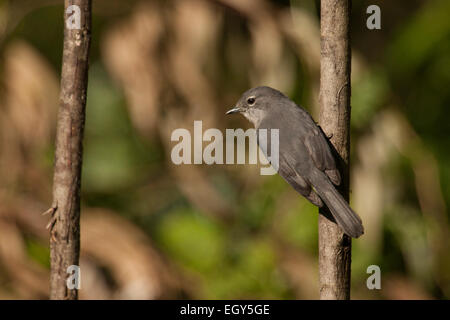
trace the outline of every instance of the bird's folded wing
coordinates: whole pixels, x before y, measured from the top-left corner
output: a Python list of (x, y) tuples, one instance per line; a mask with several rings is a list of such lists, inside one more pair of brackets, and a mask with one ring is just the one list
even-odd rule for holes
[(304, 140), (304, 143), (308, 152), (314, 163), (317, 168), (322, 171), (325, 172), (330, 179), (335, 185), (339, 185), (341, 180), (339, 172), (336, 168), (336, 164), (329, 146), (327, 142), (325, 137), (318, 127), (313, 129), (315, 130), (310, 130)]

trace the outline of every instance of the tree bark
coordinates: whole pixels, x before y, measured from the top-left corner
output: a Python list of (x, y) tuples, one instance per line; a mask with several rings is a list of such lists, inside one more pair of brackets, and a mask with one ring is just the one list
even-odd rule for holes
[[(91, 0), (65, 0), (64, 42), (61, 77), (61, 83), (60, 102), (57, 123), (53, 188), (53, 197), (51, 229), (50, 250), (51, 269), (50, 282), (50, 299), (77, 299), (77, 289), (69, 289), (65, 283), (68, 276), (67, 269), (70, 265), (79, 265), (80, 235), (80, 188), (82, 161), (82, 147), (85, 117), (85, 111), (87, 91), (88, 69), (88, 61), (91, 33)], [(80, 9), (80, 18), (81, 24), (79, 29), (68, 28), (66, 22), (69, 17), (66, 10), (71, 5), (77, 5)], [(70, 16), (78, 14), (75, 10)]]
[[(321, 63), (320, 86), (320, 124), (323, 130), (330, 139), (332, 144), (337, 152), (338, 163), (342, 176), (342, 180), (339, 190), (348, 202), (349, 196), (349, 158), (350, 144), (349, 133), (350, 129), (351, 59), (350, 32), (350, 22), (351, 0), (321, 0)], [(351, 238), (342, 232), (336, 223), (327, 218), (331, 216), (327, 209), (320, 211), (319, 220), (319, 277), (320, 299), (350, 299), (351, 253)]]

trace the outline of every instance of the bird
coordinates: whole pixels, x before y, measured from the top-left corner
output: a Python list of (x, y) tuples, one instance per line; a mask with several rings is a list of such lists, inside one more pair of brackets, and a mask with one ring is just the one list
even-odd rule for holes
[[(327, 206), (335, 221), (347, 236), (357, 238), (363, 234), (364, 230), (361, 219), (352, 209), (336, 188), (341, 182), (341, 177), (326, 136), (308, 112), (291, 100), (283, 93), (273, 88), (266, 86), (260, 86), (245, 91), (233, 108), (226, 112), (227, 115), (237, 113), (241, 114), (254, 125), (256, 130), (263, 129), (269, 130), (278, 129), (279, 137), (278, 174), (285, 180), (300, 194), (319, 208)], [(267, 158), (268, 149), (263, 150), (257, 134), (259, 146)]]

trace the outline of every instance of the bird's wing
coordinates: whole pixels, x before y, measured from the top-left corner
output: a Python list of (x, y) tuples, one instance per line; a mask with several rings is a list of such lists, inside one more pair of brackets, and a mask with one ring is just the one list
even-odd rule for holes
[(280, 155), (279, 164), (279, 168), (278, 172), (280, 176), (284, 178), (295, 190), (315, 205), (319, 207), (323, 207), (323, 203), (320, 198), (311, 187), (308, 182), (299, 175), (293, 168), (290, 163), (294, 163), (293, 159), (289, 159), (289, 155)]
[(279, 169), (278, 173), (286, 180), (291, 184), (291, 186), (301, 194), (305, 196), (309, 195), (311, 188), (309, 184), (300, 176), (298, 175), (284, 155), (280, 155), (279, 164)]
[[(280, 131), (280, 154), (291, 155), (293, 159), (285, 159), (285, 161), (301, 175), (302, 170), (298, 170), (302, 163), (306, 160), (305, 157), (309, 156), (316, 167), (320, 170), (324, 172), (335, 185), (339, 185), (341, 180), (339, 172), (336, 168), (336, 164), (329, 145), (324, 134), (311, 117), (305, 110), (291, 102), (294, 107), (287, 109), (286, 113), (279, 113), (277, 116), (267, 117), (261, 121), (259, 128), (266, 128), (271, 129), (278, 128)], [(286, 127), (286, 123), (289, 124), (294, 122), (296, 127)]]
[(322, 171), (325, 172), (330, 179), (335, 185), (339, 185), (341, 180), (339, 172), (336, 168), (336, 164), (329, 146), (323, 133), (317, 126), (315, 126), (309, 130), (304, 140), (304, 143), (308, 152), (314, 163), (317, 168)]

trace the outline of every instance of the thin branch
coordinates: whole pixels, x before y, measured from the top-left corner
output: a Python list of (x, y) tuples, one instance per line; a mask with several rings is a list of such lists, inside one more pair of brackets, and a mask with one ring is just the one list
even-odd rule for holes
[[(67, 268), (71, 265), (79, 265), (80, 235), (80, 186), (82, 162), (82, 150), (88, 75), (88, 61), (91, 33), (91, 0), (67, 0), (65, 4), (65, 10), (72, 5), (80, 7), (80, 18), (81, 24), (79, 29), (69, 29), (64, 23), (64, 42), (61, 81), (60, 104), (58, 113), (53, 186), (53, 204), (50, 212), (52, 212), (50, 250), (51, 267), (50, 286), (50, 299), (77, 299), (77, 289), (68, 289), (66, 283), (67, 275)], [(65, 20), (70, 18), (65, 14)]]
[[(351, 0), (321, 0), (321, 65), (320, 88), (320, 124), (325, 133), (329, 136), (334, 147), (338, 154), (339, 163), (343, 179), (339, 190), (347, 201), (349, 193), (349, 157), (350, 141), (349, 137), (350, 121), (350, 67), (351, 59), (350, 36), (350, 22)], [(339, 226), (325, 217), (331, 215), (323, 209), (319, 217), (319, 267), (320, 299), (350, 299), (351, 250), (351, 238), (343, 233)]]

